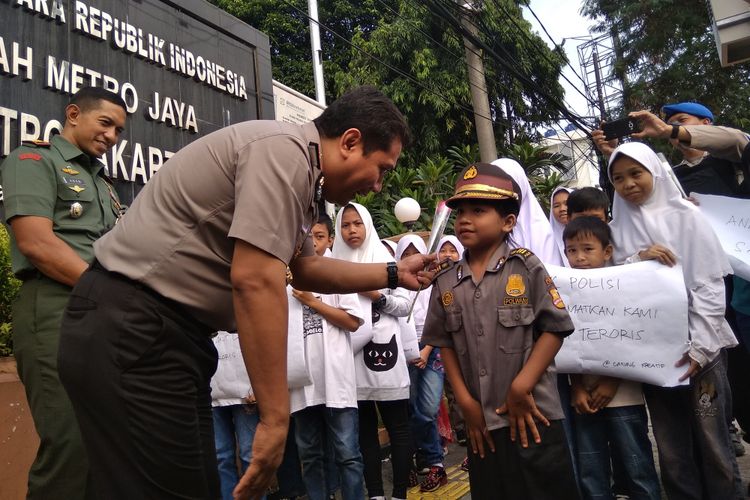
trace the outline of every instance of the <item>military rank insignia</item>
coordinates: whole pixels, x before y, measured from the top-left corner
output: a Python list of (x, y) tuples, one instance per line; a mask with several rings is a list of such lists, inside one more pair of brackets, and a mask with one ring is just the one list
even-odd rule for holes
[(32, 160), (37, 161), (41, 160), (42, 156), (40, 154), (36, 153), (22, 153), (18, 155), (19, 160)]
[(565, 305), (558, 291), (555, 287), (551, 287), (548, 292), (550, 295), (554, 306), (559, 309), (565, 309)]
[(448, 307), (449, 306), (453, 303), (454, 299), (454, 295), (451, 291), (447, 291), (442, 294), (441, 300), (444, 307)]
[(69, 165), (62, 169), (61, 170), (61, 171), (67, 174), (72, 175), (78, 175), (80, 172), (74, 169)]
[(463, 177), (464, 180), (469, 180), (475, 178), (478, 174), (478, 172), (475, 166), (471, 166), (465, 173)]
[(511, 274), (508, 278), (505, 289), (507, 295), (513, 297), (517, 297), (523, 295), (525, 292), (525, 284), (523, 278), (520, 274)]
[(554, 286), (554, 284), (553, 279), (549, 276), (548, 275), (545, 279), (545, 284), (548, 286)]

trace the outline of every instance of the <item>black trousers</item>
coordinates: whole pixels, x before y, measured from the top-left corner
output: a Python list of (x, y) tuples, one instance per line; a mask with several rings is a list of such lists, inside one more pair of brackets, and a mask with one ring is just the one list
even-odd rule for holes
[(472, 499), (480, 500), (577, 500), (579, 497), (565, 435), (561, 420), (550, 421), (549, 427), (537, 424), (541, 439), (541, 444), (535, 444), (529, 435), (529, 444), (527, 448), (522, 448), (518, 437), (515, 442), (511, 442), (509, 427), (490, 431), (490, 435), (494, 443), (495, 453), (490, 452), (485, 442), (485, 455), (483, 459), (469, 449), (469, 475)]
[(412, 467), (412, 443), (408, 399), (388, 401), (358, 401), (359, 421), (359, 440), (364, 466), (364, 476), (368, 497), (384, 496), (382, 473), (382, 461), (380, 444), (378, 438), (378, 410), (389, 436), (391, 455), (391, 461), (393, 469), (393, 497), (405, 499), (407, 495), (409, 471)]
[(210, 379), (216, 369), (217, 355), (208, 328), (193, 319), (176, 304), (145, 287), (120, 275), (106, 271), (96, 264), (83, 275), (74, 289), (63, 317), (58, 360), (60, 378), (72, 402), (89, 457), (94, 489), (99, 499), (213, 499), (220, 497), (220, 491), (211, 414)]

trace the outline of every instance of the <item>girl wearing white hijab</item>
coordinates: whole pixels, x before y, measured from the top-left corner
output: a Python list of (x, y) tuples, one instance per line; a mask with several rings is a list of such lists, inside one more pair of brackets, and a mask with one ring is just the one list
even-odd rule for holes
[(448, 258), (457, 263), (463, 257), (464, 248), (456, 236), (452, 235), (445, 235), (438, 243), (437, 247), (438, 257), (438, 261), (441, 262)]
[(520, 188), (522, 201), (517, 221), (512, 233), (512, 238), (507, 239), (509, 244), (512, 248), (525, 248), (531, 250), (545, 264), (551, 264), (560, 266), (564, 264), (548, 219), (533, 192), (523, 167), (516, 161), (506, 158), (500, 158), (491, 163), (499, 167), (514, 179)]
[(725, 293), (723, 277), (732, 272), (724, 251), (710, 226), (695, 206), (683, 199), (654, 152), (646, 144), (632, 142), (619, 146), (610, 157), (608, 175), (615, 188), (611, 228), (615, 242), (615, 263), (624, 263), (642, 260), (655, 259), (667, 265), (681, 264), (688, 295), (688, 310), (690, 345), (681, 364), (690, 366), (683, 378), (690, 376), (690, 386), (663, 388), (643, 384), (660, 458), (662, 481), (669, 498), (693, 497), (701, 491), (710, 492), (712, 498), (741, 498), (739, 478), (734, 477), (737, 466), (729, 435), (726, 411), (730, 392), (726, 374), (726, 362), (722, 349), (738, 344), (725, 319)]
[[(434, 491), (448, 482), (443, 462), (444, 456), (437, 425), (437, 418), (443, 391), (444, 372), (438, 348), (419, 344), (420, 356), (413, 365), (408, 367), (411, 381), (410, 400), (411, 415), (410, 420), (418, 469), (427, 469), (427, 475), (420, 485), (420, 490), (424, 492)], [(416, 337), (421, 338), (430, 298), (431, 287), (422, 290), (417, 296), (415, 292), (410, 292), (412, 300), (416, 297), (411, 323), (416, 327)], [(414, 253), (427, 254), (427, 249), (423, 239), (415, 234), (407, 234), (399, 240), (395, 257), (400, 260)]]
[[(364, 345), (354, 346), (359, 414), (359, 441), (365, 467), (364, 474), (369, 498), (384, 499), (380, 452), (377, 411), (379, 411), (390, 438), (393, 470), (393, 498), (406, 499), (411, 458), (411, 437), (408, 414), (409, 378), (398, 317), (407, 315), (411, 302), (403, 289), (384, 289), (361, 294), (366, 304), (365, 310), (372, 310), (372, 339)], [(379, 238), (369, 213), (362, 205), (350, 203), (340, 210), (337, 216), (333, 258), (363, 263), (386, 262), (394, 260)]]
[(561, 186), (557, 186), (550, 196), (550, 211), (549, 220), (553, 235), (554, 240), (559, 250), (564, 265), (568, 266), (568, 262), (565, 253), (564, 242), (562, 238), (563, 231), (568, 222), (567, 201), (569, 194), (573, 192), (573, 189)]
[(382, 239), (381, 240), (382, 243), (391, 254), (393, 256), (395, 256), (396, 248), (397, 248), (397, 244), (391, 240), (385, 239), (386, 238)]

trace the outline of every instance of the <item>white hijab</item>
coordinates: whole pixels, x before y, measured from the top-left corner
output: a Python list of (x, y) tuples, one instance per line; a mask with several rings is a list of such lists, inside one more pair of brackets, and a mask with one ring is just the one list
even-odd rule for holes
[(455, 247), (458, 252), (459, 256), (459, 260), (463, 258), (464, 248), (456, 236), (452, 235), (446, 235), (438, 241), (437, 250), (438, 254), (446, 242), (451, 244)]
[(538, 201), (534, 195), (523, 167), (516, 161), (506, 158), (501, 158), (491, 162), (513, 178), (520, 187), (522, 200), (516, 225), (509, 240), (509, 244), (513, 248), (523, 247), (530, 250), (545, 264), (551, 264), (560, 266), (564, 265), (548, 219)]
[(549, 222), (552, 230), (553, 236), (561, 255), (561, 257), (566, 266), (569, 264), (565, 255), (565, 249), (564, 242), (562, 238), (565, 225), (564, 225), (557, 221), (553, 214), (553, 210), (554, 198), (556, 194), (562, 191), (566, 191), (569, 194), (573, 192), (573, 189), (561, 186), (558, 186), (552, 193), (550, 197), (550, 205)]
[[(395, 260), (381, 242), (373, 223), (370, 213), (364, 206), (352, 202), (341, 208), (338, 213), (336, 219), (336, 230), (332, 254), (334, 258), (361, 263), (390, 262)], [(351, 205), (355, 208), (364, 224), (366, 233), (363, 244), (358, 249), (353, 249), (347, 245), (342, 236), (341, 223), (344, 211)]]
[(613, 220), (610, 224), (615, 244), (615, 263), (622, 263), (629, 257), (655, 244), (659, 244), (668, 248), (677, 256), (678, 262), (682, 266), (685, 283), (688, 289), (694, 289), (711, 280), (720, 279), (732, 271), (721, 244), (705, 218), (693, 204), (683, 199), (680, 192), (671, 179), (653, 150), (643, 143), (632, 142), (620, 145), (611, 155), (608, 166), (608, 177), (612, 180), (611, 170), (614, 162), (620, 155), (628, 156), (639, 163), (653, 175), (653, 190), (649, 198), (641, 205), (630, 203), (615, 193), (613, 205)]
[(394, 241), (390, 240), (383, 238), (385, 239), (381, 239), (381, 243), (382, 243), (386, 246), (391, 249), (391, 251), (395, 254), (397, 246), (397, 245)]
[(415, 234), (407, 234), (402, 237), (399, 241), (396, 247), (395, 254), (396, 260), (400, 261), (403, 254), (410, 245), (414, 245), (418, 252), (422, 254), (426, 254), (427, 250), (426, 245), (423, 239), (419, 236)]

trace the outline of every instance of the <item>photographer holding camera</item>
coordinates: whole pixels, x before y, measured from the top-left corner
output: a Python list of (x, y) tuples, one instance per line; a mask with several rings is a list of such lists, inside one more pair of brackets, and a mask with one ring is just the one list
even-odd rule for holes
[[(629, 113), (629, 117), (637, 120), (641, 130), (632, 134), (635, 139), (656, 138), (667, 139), (682, 155), (683, 161), (674, 167), (674, 172), (686, 192), (746, 198), (750, 197), (750, 176), (747, 152), (743, 163), (743, 153), (749, 148), (750, 138), (747, 134), (737, 129), (713, 125), (714, 116), (706, 106), (693, 102), (683, 102), (663, 106), (664, 121), (650, 111), (638, 111)], [(608, 157), (617, 145), (617, 140), (607, 141), (603, 130), (593, 130), (592, 135), (594, 143), (601, 153)]]

